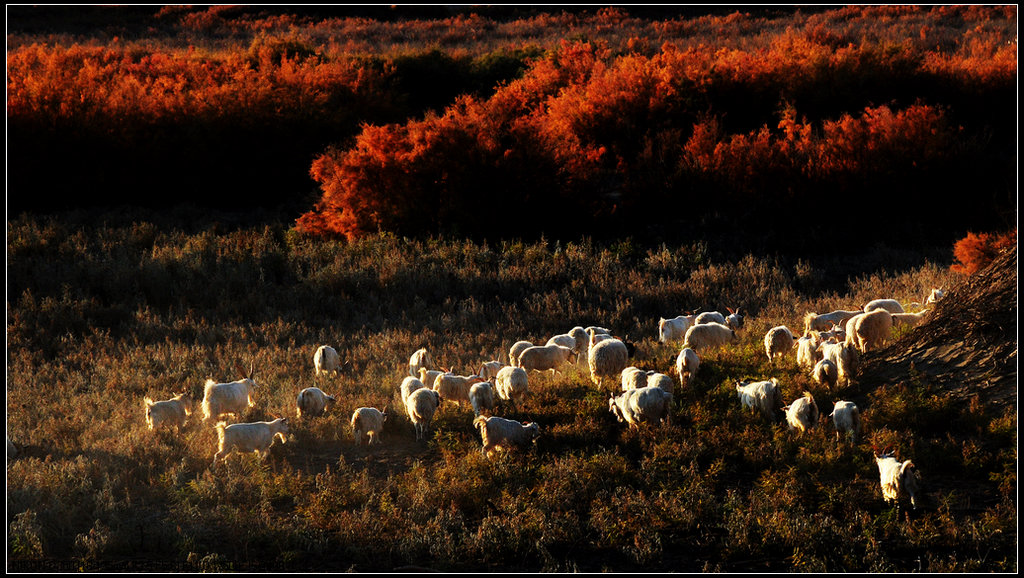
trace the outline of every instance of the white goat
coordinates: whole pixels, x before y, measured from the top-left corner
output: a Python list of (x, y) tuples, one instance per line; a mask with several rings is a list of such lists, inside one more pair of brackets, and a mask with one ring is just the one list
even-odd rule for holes
[(917, 495), (919, 491), (921, 478), (916, 466), (909, 460), (901, 462), (894, 457), (891, 453), (884, 451), (875, 456), (880, 476), (880, 483), (883, 496), (885, 501), (899, 503), (900, 496), (906, 494), (910, 499), (912, 508), (917, 509)]
[(507, 365), (497, 360), (493, 360), (482, 363), (481, 367), (476, 373), (488, 381), (495, 379), (500, 370)]
[(558, 345), (547, 345), (543, 346), (533, 346), (525, 349), (520, 355), (517, 365), (527, 371), (550, 371), (552, 375), (559, 373), (559, 368), (567, 364), (575, 364), (576, 358), (576, 352), (569, 347)]
[(631, 429), (639, 429), (641, 423), (661, 423), (669, 426), (671, 420), (672, 394), (657, 386), (644, 386), (646, 387), (626, 391), (617, 396), (609, 397), (609, 411), (615, 415), (619, 422), (626, 422)]
[(631, 389), (635, 389), (646, 386), (647, 376), (647, 372), (634, 366), (630, 366), (623, 369), (621, 373), (621, 387), (622, 391), (627, 391)]
[(846, 343), (851, 344), (861, 352), (865, 352), (881, 348), (890, 335), (893, 327), (892, 315), (887, 309), (878, 308), (854, 317), (848, 321)]
[(796, 346), (796, 341), (790, 329), (785, 326), (777, 326), (768, 330), (765, 335), (764, 340), (765, 351), (771, 365), (774, 365), (777, 358), (783, 357)]
[(622, 340), (611, 338), (596, 343), (589, 348), (588, 364), (593, 382), (601, 389), (606, 379), (620, 379), (622, 370), (627, 366), (629, 356), (628, 349)]
[(434, 365), (432, 358), (426, 348), (420, 348), (410, 356), (409, 365), (409, 375), (415, 377), (420, 375), (420, 369), (423, 368), (430, 370)]
[(835, 387), (838, 383), (838, 368), (834, 362), (830, 359), (821, 359), (814, 366), (812, 374), (813, 378), (817, 383), (830, 389)]
[(309, 387), (300, 391), (297, 397), (297, 418), (321, 416), (326, 411), (332, 408), (336, 401), (335, 397), (328, 394), (316, 387)]
[(528, 384), (528, 375), (524, 369), (518, 367), (506, 366), (500, 370), (495, 380), (498, 397), (503, 400), (510, 401), (517, 409), (524, 400), (529, 391)]
[(942, 289), (937, 288), (933, 288), (929, 296), (926, 300), (925, 306), (929, 306), (936, 303), (944, 297), (945, 293)]
[(442, 399), (439, 393), (433, 389), (421, 388), (412, 392), (406, 401), (406, 407), (409, 418), (414, 426), (417, 441), (424, 440), (429, 429), (429, 424), (441, 403)]
[(863, 311), (867, 313), (881, 309), (891, 313), (904, 313), (904, 308), (896, 299), (876, 299), (865, 304)]
[(818, 359), (817, 354), (818, 347), (821, 341), (821, 334), (816, 331), (812, 331), (808, 334), (797, 338), (797, 362), (799, 366), (808, 370), (812, 369)]
[(355, 445), (360, 445), (365, 438), (368, 446), (381, 443), (380, 436), (388, 416), (387, 408), (380, 410), (373, 407), (360, 407), (353, 412), (350, 422), (353, 432)]
[(318, 347), (313, 356), (313, 360), (315, 375), (331, 372), (337, 374), (340, 369), (340, 358), (338, 353), (332, 346), (322, 345)]
[(188, 417), (192, 413), (193, 401), (184, 393), (180, 393), (168, 400), (154, 402), (148, 396), (144, 398), (145, 416), (146, 422), (150, 430), (161, 428), (175, 427), (180, 431), (184, 426)]
[[(205, 421), (212, 417), (219, 418), (223, 415), (230, 414), (237, 416), (241, 415), (247, 408), (254, 405), (253, 396), (256, 386), (254, 379), (254, 369), (251, 364), (250, 370), (246, 376), (237, 381), (225, 383), (218, 383), (209, 378), (206, 382), (204, 388), (204, 398), (202, 402), (202, 409)], [(240, 367), (236, 366), (237, 370), (242, 371)]]
[(695, 315), (681, 315), (670, 319), (660, 318), (658, 326), (659, 338), (659, 343), (670, 343), (675, 342), (684, 338), (687, 330), (693, 325), (696, 319)]
[(782, 408), (786, 413), (786, 418), (790, 428), (799, 430), (802, 434), (816, 425), (820, 417), (820, 412), (816, 404), (812, 395), (808, 392), (804, 392), (803, 397), (797, 399), (788, 406)]
[(896, 313), (891, 315), (893, 324), (893, 328), (905, 325), (909, 327), (914, 327), (918, 325), (923, 321), (930, 310), (927, 309), (916, 313)]
[(836, 368), (837, 384), (848, 385), (858, 359), (858, 353), (856, 348), (848, 342), (837, 342), (831, 338), (818, 346), (823, 358), (829, 360)]
[(776, 410), (782, 406), (780, 388), (778, 382), (774, 377), (766, 381), (750, 382), (736, 381), (735, 386), (738, 397), (743, 406), (749, 408), (753, 411), (759, 411), (765, 416), (774, 422), (776, 418)]
[(266, 457), (275, 439), (280, 439), (282, 443), (286, 443), (286, 437), (289, 432), (287, 418), (278, 418), (270, 422), (241, 423), (228, 425), (224, 422), (220, 422), (215, 426), (218, 436), (218, 451), (215, 455), (213, 461), (214, 466), (220, 460), (225, 459), (234, 449), (241, 453), (252, 452), (257, 452), (261, 459)]
[(525, 446), (531, 443), (535, 443), (540, 434), (539, 424), (529, 422), (524, 423), (495, 416), (490, 417), (478, 416), (473, 420), (473, 426), (480, 430), (482, 441), (481, 452), (489, 458), (496, 449), (508, 450), (512, 448)]
[(833, 326), (842, 327), (848, 319), (863, 312), (859, 310), (854, 311), (846, 310), (836, 310), (826, 314), (819, 314), (811, 312), (807, 313), (804, 318), (805, 328), (805, 334), (811, 331), (827, 331)]
[[(418, 378), (410, 376), (405, 376), (400, 386), (400, 392), (402, 403), (405, 404), (411, 394), (415, 391), (427, 387), (422, 380)], [(425, 369), (420, 371), (426, 371)]]
[(509, 351), (509, 364), (512, 366), (518, 366), (519, 357), (524, 350), (535, 345), (528, 341), (521, 340), (512, 345)]
[(687, 331), (684, 342), (684, 348), (690, 348), (702, 354), (705, 351), (723, 346), (729, 343), (734, 343), (740, 341), (734, 330), (723, 324), (715, 322), (708, 323), (699, 323), (693, 326)]
[(676, 362), (676, 371), (679, 379), (680, 385), (685, 387), (696, 375), (700, 365), (700, 359), (696, 351), (690, 348), (683, 348), (677, 357)]
[(553, 336), (549, 338), (545, 345), (560, 345), (575, 351), (577, 346), (575, 337), (567, 333)]
[(436, 381), (437, 377), (446, 373), (451, 373), (451, 368), (447, 371), (439, 370), (429, 370), (425, 368), (420, 368), (419, 377), (420, 380), (426, 387), (431, 388)]
[(672, 378), (665, 374), (654, 371), (646, 371), (646, 386), (656, 386), (670, 393), (674, 393), (674, 382)]
[(495, 394), (494, 387), (491, 382), (484, 381), (473, 384), (469, 391), (469, 399), (475, 416), (479, 416), (485, 412), (489, 414), (493, 412), (495, 403)]
[(478, 375), (461, 376), (450, 373), (445, 373), (437, 377), (432, 388), (439, 393), (441, 399), (457, 403), (460, 407), (464, 404), (470, 404), (469, 391), (473, 384), (484, 381), (482, 377)]
[(833, 410), (827, 417), (832, 418), (836, 433), (837, 440), (841, 439), (843, 434), (849, 434), (853, 443), (857, 443), (857, 439), (860, 434), (860, 412), (856, 404), (850, 401), (836, 401)]

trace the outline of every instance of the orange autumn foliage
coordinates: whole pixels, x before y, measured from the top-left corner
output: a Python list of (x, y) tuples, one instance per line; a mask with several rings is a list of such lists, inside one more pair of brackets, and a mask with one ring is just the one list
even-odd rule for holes
[(971, 275), (987, 266), (1005, 250), (1014, 247), (1017, 242), (1017, 232), (1014, 228), (1012, 231), (1000, 233), (977, 233), (969, 232), (966, 237), (954, 243), (954, 255), (957, 262), (952, 265), (951, 270), (966, 275)]

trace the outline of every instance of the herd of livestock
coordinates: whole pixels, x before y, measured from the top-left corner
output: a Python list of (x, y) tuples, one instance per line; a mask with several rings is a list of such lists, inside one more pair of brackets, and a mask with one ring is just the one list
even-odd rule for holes
[[(510, 347), (508, 361), (487, 361), (473, 375), (456, 375), (451, 370), (437, 369), (427, 349), (419, 349), (409, 357), (409, 373), (398, 389), (417, 441), (426, 439), (435, 412), (447, 401), (470, 405), (474, 413), (473, 426), (481, 432), (482, 452), (489, 456), (497, 449), (506, 450), (535, 443), (541, 431), (537, 423), (521, 422), (492, 415), (497, 399), (516, 407), (527, 397), (532, 372), (558, 372), (567, 365), (585, 362), (595, 386), (621, 388), (621, 393), (609, 395), (609, 411), (633, 429), (645, 424), (669, 424), (676, 381), (684, 388), (697, 374), (702, 354), (738, 341), (737, 331), (743, 327), (743, 314), (730, 309), (728, 316), (718, 312), (692, 313), (658, 321), (660, 343), (683, 343), (674, 367), (675, 377), (629, 365), (636, 347), (601, 327), (578, 327), (549, 339), (543, 346), (520, 340)], [(879, 348), (898, 324), (917, 325), (928, 315), (928, 309), (910, 314), (895, 299), (876, 299), (860, 309), (806, 314), (803, 334), (798, 337), (784, 324), (770, 329), (764, 337), (765, 354), (772, 365), (794, 349), (798, 365), (806, 369), (817, 383), (829, 387), (848, 382), (860, 353)], [(224, 460), (234, 451), (256, 452), (265, 457), (276, 438), (284, 442), (289, 432), (287, 417), (261, 422), (227, 424), (222, 417), (242, 415), (252, 405), (256, 386), (253, 366), (248, 370), (235, 366), (245, 377), (225, 384), (207, 380), (201, 405), (203, 420), (217, 419), (218, 449), (212, 463)], [(821, 415), (812, 395), (808, 392), (784, 407), (777, 379), (734, 383), (740, 403), (774, 421), (780, 408), (791, 429), (805, 431), (815, 426)], [(888, 449), (875, 453), (884, 500), (895, 502), (904, 494), (916, 509), (920, 475), (911, 460), (898, 461)], [(143, 400), (148, 428), (183, 427), (194, 405), (185, 393), (163, 401)], [(377, 444), (388, 416), (387, 408), (361, 407), (354, 410), (350, 422), (356, 444)], [(829, 415), (839, 439), (846, 435), (855, 441), (860, 434), (860, 411), (852, 401), (838, 400)], [(335, 404), (335, 398), (314, 386), (299, 392), (295, 408), (299, 418), (320, 416)], [(340, 371), (338, 351), (324, 344), (312, 356), (315, 375)], [(926, 300), (927, 307), (943, 297), (943, 292), (935, 288)]]

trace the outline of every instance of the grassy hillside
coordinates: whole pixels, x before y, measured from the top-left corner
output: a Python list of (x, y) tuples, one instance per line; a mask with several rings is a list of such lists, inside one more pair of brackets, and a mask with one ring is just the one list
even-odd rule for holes
[[(312, 242), (282, 226), (175, 225), (165, 216), (138, 211), (18, 218), (8, 221), (8, 435), (21, 449), (7, 468), (8, 569), (370, 571), (399, 569), (565, 571), (1017, 571), (1016, 411), (953, 399), (915, 372), (879, 388), (863, 383), (833, 391), (817, 386), (790, 356), (776, 368), (768, 365), (761, 338), (774, 324), (799, 329), (804, 312), (858, 307), (876, 296), (922, 302), (932, 288), (959, 284), (946, 258), (878, 248), (856, 260), (812, 261), (757, 257), (723, 258), (705, 244), (644, 246), (625, 241), (480, 243), (442, 238), (415, 240), (384, 234), (352, 242)], [(748, 312), (740, 343), (706, 355), (695, 383), (676, 392), (671, 425), (629, 430), (608, 412), (608, 398), (576, 367), (554, 377), (530, 375), (530, 397), (522, 409), (498, 408), (504, 416), (540, 423), (542, 436), (533, 448), (485, 459), (469, 408), (448, 405), (434, 419), (427, 442), (416, 442), (396, 393), (410, 353), (426, 346), (440, 364), (467, 374), (520, 339), (541, 342), (576, 325), (600, 324), (638, 344), (634, 365), (669, 373), (680, 345), (657, 343), (657, 320), (695, 308), (723, 310), (728, 306)], [(234, 362), (256, 361), (257, 394), (245, 422), (289, 415), (293, 433), (263, 461), (246, 454), (211, 468), (217, 435), (194, 414), (181, 434), (145, 429), (142, 398), (166, 399), (182, 388), (198, 399), (205, 379), (235, 380)], [(744, 410), (736, 399), (734, 380), (779, 378), (786, 403), (810, 390), (825, 415), (834, 401), (848, 396), (864, 410), (865, 434), (859, 443), (839, 442), (827, 422), (803, 435)], [(883, 503), (871, 446), (892, 446), (922, 472), (926, 496), (917, 512)], [(347, 421), (353, 409), (387, 400), (393, 414), (378, 448), (355, 447)], [(297, 392), (314, 384), (338, 396), (338, 406), (324, 418), (302, 421), (294, 419)], [(311, 354), (322, 343), (336, 347), (346, 365), (338, 377), (313, 377)]]

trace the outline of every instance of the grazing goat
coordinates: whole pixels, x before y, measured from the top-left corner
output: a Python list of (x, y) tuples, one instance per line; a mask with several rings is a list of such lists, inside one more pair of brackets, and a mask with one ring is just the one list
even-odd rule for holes
[(478, 416), (473, 420), (473, 426), (480, 430), (482, 441), (481, 452), (489, 458), (496, 449), (508, 450), (514, 447), (522, 447), (535, 442), (540, 435), (539, 424), (528, 422), (523, 423), (516, 421), (494, 416), (490, 417)]
[[(256, 386), (254, 379), (254, 366), (251, 364), (248, 374), (240, 380), (226, 383), (217, 383), (210, 379), (206, 381), (204, 388), (204, 397), (202, 403), (202, 409), (205, 421), (212, 417), (219, 418), (223, 415), (230, 414), (237, 416), (242, 414), (248, 408), (254, 405), (253, 396)], [(236, 365), (236, 369), (242, 372), (241, 367)]]
[(685, 387), (696, 375), (700, 365), (700, 359), (696, 351), (690, 348), (683, 348), (677, 357), (676, 362), (676, 369), (680, 384)]
[(674, 393), (674, 382), (672, 378), (665, 374), (654, 371), (646, 371), (646, 386), (656, 386), (670, 393)]
[(841, 439), (843, 434), (849, 434), (853, 443), (857, 442), (861, 427), (860, 412), (856, 404), (850, 401), (836, 401), (833, 410), (827, 417), (832, 419), (836, 432), (837, 440)]
[(316, 387), (311, 387), (301, 390), (297, 397), (297, 418), (321, 416), (326, 411), (332, 408), (336, 401), (335, 397), (328, 394)]
[(315, 375), (331, 372), (337, 374), (340, 369), (340, 358), (338, 352), (332, 347), (326, 345), (322, 345), (318, 347), (313, 356), (313, 360)]
[(811, 331), (827, 331), (833, 326), (837, 326), (841, 327), (848, 319), (863, 312), (859, 310), (854, 311), (846, 310), (836, 310), (826, 314), (808, 313), (804, 316), (805, 330), (805, 334)]
[(622, 391), (627, 391), (631, 389), (635, 389), (646, 386), (647, 374), (645, 371), (633, 366), (630, 366), (623, 369), (621, 373), (621, 381)]
[(489, 382), (484, 381), (472, 385), (469, 391), (469, 399), (474, 412), (474, 416), (478, 417), (485, 412), (489, 414), (493, 412), (495, 403), (494, 386)]
[(846, 343), (851, 344), (862, 353), (881, 348), (884, 344), (885, 340), (890, 336), (893, 325), (892, 315), (889, 311), (880, 308), (856, 316), (848, 321)]
[(519, 358), (523, 351), (530, 347), (534, 346), (532, 342), (520, 340), (512, 345), (509, 351), (509, 364), (512, 366), (518, 366)]
[(360, 445), (365, 438), (368, 446), (381, 443), (380, 434), (388, 417), (387, 407), (381, 410), (372, 407), (360, 407), (353, 412), (350, 422), (356, 445)]
[(478, 375), (461, 376), (450, 373), (445, 373), (437, 377), (432, 388), (439, 393), (440, 397), (444, 400), (457, 403), (460, 407), (464, 404), (470, 404), (469, 391), (473, 384), (482, 382), (483, 378)]
[(821, 340), (821, 333), (812, 330), (809, 334), (799, 337), (796, 344), (797, 352), (797, 362), (800, 367), (808, 370), (812, 369), (817, 360), (817, 350)]
[(639, 429), (640, 423), (661, 423), (669, 426), (671, 420), (672, 394), (657, 386), (646, 386), (642, 388), (628, 390), (617, 396), (612, 395), (609, 399), (609, 411), (615, 415), (619, 422), (626, 422), (631, 429)]
[(423, 368), (430, 370), (434, 365), (432, 358), (426, 348), (420, 348), (410, 356), (409, 364), (409, 375), (415, 377), (420, 376), (420, 369)]
[(847, 342), (837, 342), (833, 338), (818, 345), (823, 359), (829, 360), (836, 368), (836, 384), (849, 385), (851, 376), (852, 376), (858, 359), (858, 353), (855, 347)]
[(671, 319), (660, 318), (658, 326), (659, 338), (659, 343), (671, 343), (683, 339), (687, 330), (694, 324), (696, 317), (692, 315), (688, 316), (681, 315)]
[(419, 374), (419, 380), (428, 388), (432, 387), (436, 381), (438, 376), (451, 372), (451, 368), (447, 371), (439, 370), (429, 370), (425, 368), (421, 368)]
[(792, 333), (786, 326), (777, 326), (768, 330), (764, 338), (765, 351), (771, 365), (774, 366), (776, 358), (783, 357), (796, 346), (796, 342)]
[(909, 496), (913, 510), (917, 507), (917, 495), (920, 489), (921, 477), (915, 465), (909, 460), (901, 462), (895, 458), (891, 452), (884, 451), (880, 454), (876, 452), (875, 458), (879, 471), (882, 494), (886, 502), (899, 504), (899, 499), (901, 495)]
[(483, 363), (477, 374), (479, 375), (488, 381), (495, 379), (500, 370), (507, 365), (497, 360), (491, 360)]
[(817, 383), (830, 389), (834, 388), (838, 383), (838, 369), (835, 363), (829, 359), (821, 359), (814, 366), (812, 374), (813, 378)]
[(148, 396), (144, 398), (145, 420), (150, 430), (162, 428), (176, 427), (179, 431), (183, 428), (188, 417), (192, 413), (193, 403), (191, 398), (187, 397), (185, 393), (180, 393), (168, 400), (154, 402)]
[(422, 388), (412, 392), (406, 402), (406, 407), (409, 418), (414, 426), (417, 441), (425, 440), (429, 425), (442, 400), (441, 396), (437, 391), (430, 389)]
[(557, 345), (569, 348), (575, 352), (577, 345), (575, 337), (567, 333), (568, 334), (561, 334), (553, 336), (544, 344), (548, 346)]
[(528, 375), (524, 369), (518, 367), (506, 366), (499, 371), (495, 381), (498, 397), (503, 400), (510, 401), (516, 409), (524, 402), (528, 391)]
[(400, 386), (400, 393), (402, 402), (404, 405), (413, 391), (426, 387), (422, 380), (411, 376), (405, 376)]
[(734, 330), (723, 324), (715, 322), (708, 323), (699, 323), (691, 327), (687, 332), (684, 341), (684, 348), (690, 348), (700, 353), (710, 349), (718, 348), (729, 343), (734, 343), (740, 341)]
[(924, 319), (930, 310), (927, 309), (916, 313), (897, 313), (891, 315), (893, 324), (893, 328), (903, 325), (910, 327), (914, 327), (920, 324)]
[(555, 373), (560, 373), (558, 369), (567, 364), (576, 364), (576, 352), (569, 347), (558, 345), (546, 345), (544, 346), (533, 346), (525, 349), (520, 355), (517, 365), (527, 371), (550, 371), (553, 377)]
[(774, 377), (766, 381), (750, 382), (736, 381), (735, 386), (738, 397), (743, 406), (749, 408), (753, 411), (759, 411), (772, 422), (776, 420), (776, 410), (782, 406), (780, 388), (778, 382)]
[(275, 438), (280, 439), (282, 443), (286, 443), (286, 437), (289, 432), (287, 418), (278, 418), (270, 422), (241, 423), (228, 425), (224, 422), (220, 422), (215, 426), (218, 434), (218, 450), (213, 460), (213, 466), (220, 460), (225, 459), (234, 449), (241, 453), (252, 452), (257, 452), (262, 460), (266, 457)]
[(804, 392), (803, 397), (797, 399), (788, 406), (782, 408), (786, 413), (786, 418), (790, 428), (798, 430), (802, 433), (813, 428), (820, 418), (820, 412), (816, 404), (812, 395), (808, 392)]
[[(588, 358), (588, 364), (592, 380), (599, 388), (603, 388), (605, 379), (616, 379), (621, 377), (622, 370), (626, 368), (629, 357), (628, 349), (622, 340), (611, 338), (596, 343), (590, 347)], [(593, 333), (591, 337), (593, 342)]]
[(903, 313), (904, 309), (900, 303), (894, 299), (875, 299), (864, 305), (863, 312), (868, 313), (881, 309), (886, 311), (891, 314), (896, 313)]

